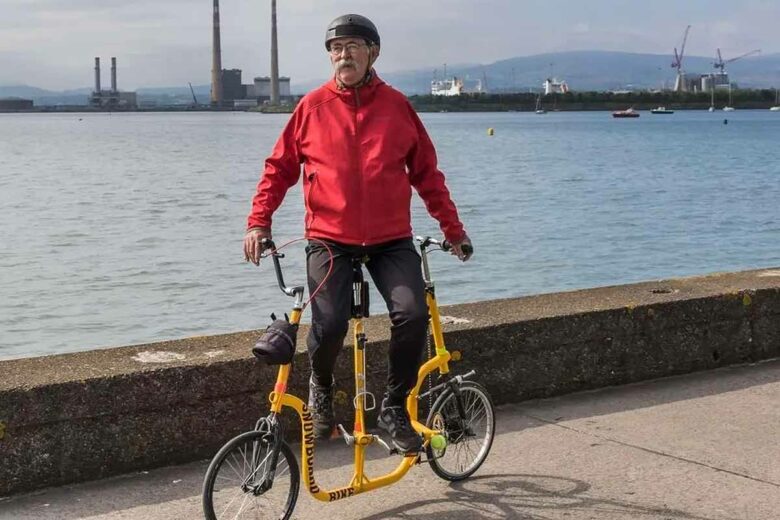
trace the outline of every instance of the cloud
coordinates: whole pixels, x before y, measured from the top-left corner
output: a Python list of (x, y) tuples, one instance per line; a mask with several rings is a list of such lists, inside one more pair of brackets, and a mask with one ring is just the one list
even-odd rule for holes
[[(329, 67), (322, 43), (326, 24), (334, 17), (349, 11), (364, 13), (377, 23), (384, 43), (378, 70), (398, 70), (441, 67), (443, 63), (488, 63), (504, 58), (563, 50), (592, 49), (669, 53), (679, 42), (686, 24), (693, 24), (686, 54), (714, 55), (717, 46), (732, 56), (758, 47), (767, 52), (780, 51), (780, 36), (774, 27), (780, 16), (780, 3), (744, 0), (736, 10), (727, 0), (657, 0), (653, 2), (546, 0), (353, 0), (296, 0), (278, 2), (281, 70), (295, 82), (328, 77)], [(73, 88), (91, 85), (93, 56), (118, 56), (123, 86), (130, 87), (208, 82), (210, 74), (211, 3), (204, 0), (3, 0), (3, 16), (0, 20), (0, 84), (29, 83), (46, 88)], [(246, 78), (268, 73), (270, 62), (270, 3), (266, 0), (221, 0), (223, 66), (243, 69)]]

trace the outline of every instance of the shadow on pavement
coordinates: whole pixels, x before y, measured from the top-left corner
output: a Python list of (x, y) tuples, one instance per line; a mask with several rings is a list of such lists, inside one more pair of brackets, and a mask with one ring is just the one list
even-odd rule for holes
[(630, 518), (676, 520), (709, 520), (713, 519), (673, 509), (647, 506), (629, 502), (586, 495), (591, 486), (583, 481), (547, 475), (519, 474), (475, 476), (465, 481), (451, 484), (445, 498), (418, 501), (368, 516), (363, 520), (376, 520), (397, 518), (442, 520), (449, 519), (477, 520), (500, 519), (537, 520), (552, 518), (545, 513), (554, 514), (555, 519), (567, 511), (585, 513), (590, 518)]

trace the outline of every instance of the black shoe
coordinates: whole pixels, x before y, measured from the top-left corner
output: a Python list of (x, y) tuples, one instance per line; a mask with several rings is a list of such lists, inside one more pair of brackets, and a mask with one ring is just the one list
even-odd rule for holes
[(401, 406), (392, 406), (388, 405), (386, 400), (383, 400), (382, 407), (377, 421), (378, 426), (389, 434), (394, 445), (400, 452), (406, 454), (419, 452), (422, 447), (422, 440), (420, 436), (412, 427), (405, 407)]
[(335, 416), (333, 406), (335, 383), (328, 386), (322, 386), (315, 384), (313, 378), (310, 378), (309, 391), (308, 407), (312, 415), (315, 438), (320, 439), (329, 439), (335, 426)]

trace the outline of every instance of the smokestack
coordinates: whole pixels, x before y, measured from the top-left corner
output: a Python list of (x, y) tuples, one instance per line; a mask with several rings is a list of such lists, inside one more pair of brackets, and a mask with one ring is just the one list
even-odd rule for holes
[(100, 66), (100, 59), (99, 57), (95, 57), (95, 91), (96, 93), (100, 93), (101, 89)]
[(213, 41), (212, 72), (211, 101), (212, 106), (221, 107), (223, 98), (222, 77), (221, 52), (220, 33), (219, 8), (219, 0), (213, 0)]
[(112, 57), (111, 60), (111, 91), (115, 93), (117, 92), (117, 78), (116, 71), (117, 73), (116, 66), (116, 57)]
[(277, 28), (276, 11), (276, 0), (272, 0), (272, 17), (271, 40), (271, 96), (270, 103), (273, 105), (279, 105), (279, 81), (278, 58)]

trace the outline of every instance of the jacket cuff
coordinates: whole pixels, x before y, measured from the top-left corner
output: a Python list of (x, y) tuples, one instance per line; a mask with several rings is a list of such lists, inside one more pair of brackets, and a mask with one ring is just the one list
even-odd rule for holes
[(457, 243), (461, 241), (468, 236), (467, 235), (466, 230), (461, 227), (460, 231), (455, 233), (449, 232), (445, 233), (445, 238), (448, 242), (452, 244)]

